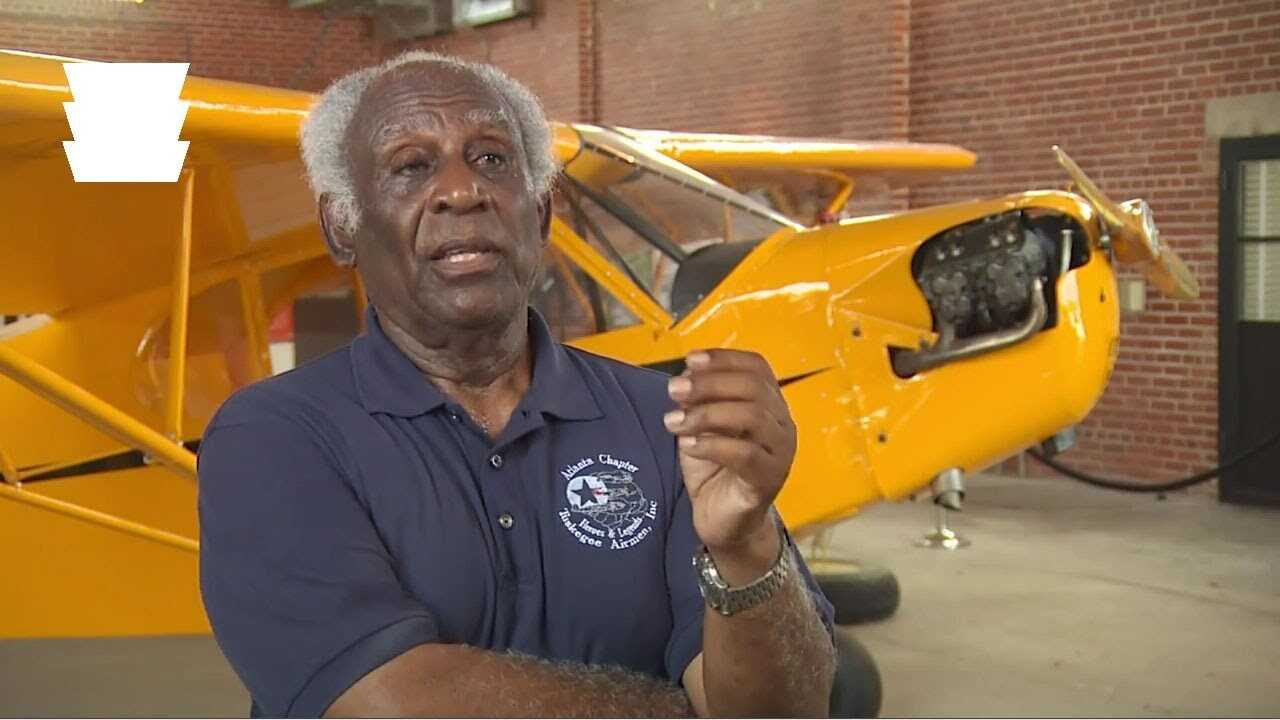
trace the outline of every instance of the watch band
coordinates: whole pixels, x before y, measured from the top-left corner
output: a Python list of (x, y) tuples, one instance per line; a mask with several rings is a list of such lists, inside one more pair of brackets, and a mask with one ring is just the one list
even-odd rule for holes
[(727, 617), (760, 604), (772, 597), (785, 582), (792, 568), (794, 548), (786, 532), (778, 521), (780, 537), (780, 553), (774, 564), (763, 576), (744, 586), (732, 587), (723, 579), (706, 547), (702, 546), (693, 558), (693, 565), (697, 573), (699, 587), (708, 606)]

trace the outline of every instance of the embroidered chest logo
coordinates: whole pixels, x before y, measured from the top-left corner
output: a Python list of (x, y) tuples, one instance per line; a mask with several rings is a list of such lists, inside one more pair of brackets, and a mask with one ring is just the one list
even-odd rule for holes
[(557, 514), (565, 529), (584, 545), (620, 550), (637, 545), (653, 532), (653, 522), (657, 516), (658, 502), (645, 497), (640, 487), (635, 481), (636, 465), (608, 454), (584, 458), (559, 471), (566, 482), (565, 493), (567, 504)]

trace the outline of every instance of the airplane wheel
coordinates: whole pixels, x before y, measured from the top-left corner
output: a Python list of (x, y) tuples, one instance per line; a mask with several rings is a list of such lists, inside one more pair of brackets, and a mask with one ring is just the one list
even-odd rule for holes
[(871, 655), (861, 643), (844, 632), (837, 631), (835, 638), (837, 661), (829, 710), (831, 718), (874, 718), (879, 716), (882, 700), (881, 676)]
[(835, 623), (839, 625), (850, 625), (885, 619), (894, 614), (900, 603), (900, 590), (898, 582), (893, 573), (886, 568), (875, 566), (865, 566), (845, 561), (817, 559), (808, 562), (809, 569), (835, 610)]

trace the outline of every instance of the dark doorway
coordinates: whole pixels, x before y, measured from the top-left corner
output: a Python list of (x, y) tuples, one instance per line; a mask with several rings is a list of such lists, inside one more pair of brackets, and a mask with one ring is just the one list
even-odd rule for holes
[[(1219, 305), (1220, 359), (1219, 367), (1220, 459), (1224, 461), (1240, 456), (1280, 431), (1280, 135), (1221, 141), (1219, 267), (1220, 288)], [(1241, 504), (1280, 505), (1280, 445), (1274, 446), (1220, 477), (1220, 500)]]

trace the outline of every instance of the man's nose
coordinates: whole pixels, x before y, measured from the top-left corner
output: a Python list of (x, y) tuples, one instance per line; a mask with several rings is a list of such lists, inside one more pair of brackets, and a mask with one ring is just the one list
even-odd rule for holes
[(489, 200), (477, 174), (462, 161), (448, 162), (441, 170), (432, 185), (428, 208), (435, 213), (449, 213), (463, 214), (487, 207)]

